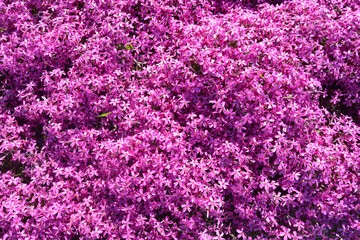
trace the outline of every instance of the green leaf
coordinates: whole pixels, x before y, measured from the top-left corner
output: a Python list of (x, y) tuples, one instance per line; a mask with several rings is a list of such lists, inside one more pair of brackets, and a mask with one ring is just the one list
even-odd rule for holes
[(292, 94), (291, 94), (286, 97), (283, 98), (287, 99), (293, 99), (294, 98)]
[(116, 48), (119, 52), (119, 50), (125, 50), (123, 49), (129, 50), (133, 50), (134, 48), (135, 47), (131, 44), (127, 44), (129, 45), (123, 46), (125, 45), (121, 43), (117, 45), (116, 44)]
[(262, 72), (260, 77), (264, 79), (265, 80), (266, 80), (264, 76), (263, 77), (263, 73)]
[(109, 112), (101, 114), (97, 117), (105, 117), (111, 114), (113, 112)]
[(133, 45), (131, 44), (127, 44), (129, 45), (126, 45), (125, 49), (130, 50), (134, 49)]

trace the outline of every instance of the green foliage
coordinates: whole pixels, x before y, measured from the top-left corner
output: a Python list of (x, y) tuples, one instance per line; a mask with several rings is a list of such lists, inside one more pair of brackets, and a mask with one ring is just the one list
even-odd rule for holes
[(125, 44), (119, 43), (121, 44), (117, 44), (116, 47), (117, 51), (124, 50), (133, 50), (134, 48), (135, 47), (131, 44), (123, 45)]
[(284, 99), (294, 99), (294, 96), (291, 94), (287, 95), (289, 96), (284, 97)]
[(264, 79), (265, 80), (266, 80), (264, 76), (262, 75), (265, 73), (261, 73), (260, 77)]
[(112, 112), (109, 112), (101, 114), (97, 117), (101, 117), (99, 118), (104, 117), (105, 117), (111, 114), (112, 114)]

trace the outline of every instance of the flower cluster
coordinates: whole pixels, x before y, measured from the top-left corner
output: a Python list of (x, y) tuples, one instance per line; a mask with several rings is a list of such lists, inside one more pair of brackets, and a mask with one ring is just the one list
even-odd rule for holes
[(0, 8), (0, 239), (292, 239), (360, 239), (360, 4), (358, 0), (289, 0), (285, 1), (259, 0), (85, 0), (1, 0)]

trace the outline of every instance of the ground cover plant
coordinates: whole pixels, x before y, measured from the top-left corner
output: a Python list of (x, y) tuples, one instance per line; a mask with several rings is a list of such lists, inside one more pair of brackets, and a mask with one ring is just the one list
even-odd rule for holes
[(360, 238), (360, 127), (360, 55), (360, 3), (356, 0), (227, 1), (223, 0), (68, 0), (38, 1), (0, 0), (0, 238), (5, 239), (353, 239)]

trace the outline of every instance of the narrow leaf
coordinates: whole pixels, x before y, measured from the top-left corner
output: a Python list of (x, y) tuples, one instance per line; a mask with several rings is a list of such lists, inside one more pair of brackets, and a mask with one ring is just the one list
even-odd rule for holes
[(262, 72), (260, 77), (264, 79), (265, 80), (266, 80), (264, 76), (263, 77), (263, 73)]
[(113, 112), (109, 112), (101, 114), (97, 117), (104, 117), (111, 114)]

